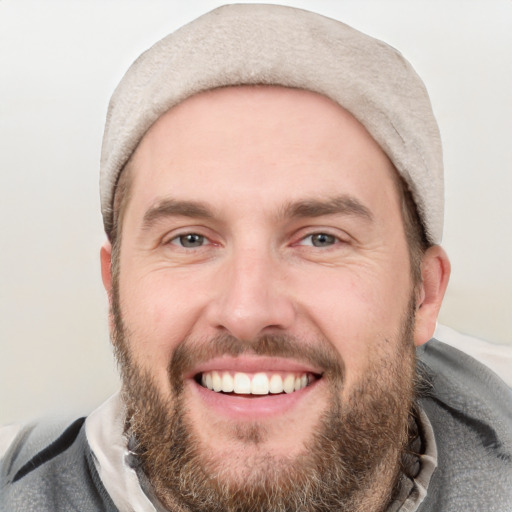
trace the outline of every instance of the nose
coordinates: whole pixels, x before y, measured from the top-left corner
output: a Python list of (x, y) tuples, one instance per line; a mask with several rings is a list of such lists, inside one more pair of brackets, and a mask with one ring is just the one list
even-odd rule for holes
[(209, 305), (208, 317), (210, 325), (217, 330), (225, 331), (240, 340), (249, 341), (253, 340), (259, 335), (280, 332), (290, 328), (294, 321), (296, 314), (293, 301), (287, 292), (286, 281), (283, 270), (279, 262), (269, 254), (257, 254), (253, 251), (245, 251), (235, 255), (225, 262), (222, 270), (217, 276), (217, 291), (214, 298)]

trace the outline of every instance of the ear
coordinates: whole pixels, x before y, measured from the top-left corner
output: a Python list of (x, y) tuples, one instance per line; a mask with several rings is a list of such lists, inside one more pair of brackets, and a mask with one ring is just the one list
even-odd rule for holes
[(427, 342), (433, 335), (436, 325), (438, 315), (448, 283), (450, 274), (450, 263), (448, 257), (443, 249), (439, 246), (431, 246), (425, 253), (422, 259), (421, 267), (422, 281), (418, 287), (417, 294), (417, 305), (414, 338), (415, 345), (419, 346)]
[(111, 244), (108, 240), (105, 241), (100, 250), (101, 272), (103, 284), (106, 291), (109, 299), (109, 304), (111, 301), (112, 279), (111, 262), (112, 248)]

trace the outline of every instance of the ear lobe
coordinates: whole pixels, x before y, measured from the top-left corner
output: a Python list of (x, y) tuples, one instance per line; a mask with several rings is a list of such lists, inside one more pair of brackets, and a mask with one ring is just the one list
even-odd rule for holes
[(419, 346), (427, 342), (433, 335), (437, 320), (438, 315), (448, 283), (450, 274), (450, 262), (444, 250), (439, 246), (431, 246), (424, 254), (421, 265), (422, 281), (418, 287), (417, 296), (417, 306), (414, 337), (415, 346)]
[(111, 301), (112, 277), (111, 264), (112, 247), (110, 241), (105, 241), (100, 250), (101, 273), (102, 277), (103, 284), (106, 291), (109, 299), (109, 304)]

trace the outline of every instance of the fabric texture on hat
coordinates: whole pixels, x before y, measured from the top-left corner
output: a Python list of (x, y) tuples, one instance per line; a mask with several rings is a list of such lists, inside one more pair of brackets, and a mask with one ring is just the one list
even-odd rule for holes
[(112, 226), (112, 206), (115, 187), (121, 170), (150, 126), (165, 112), (188, 97), (203, 91), (219, 87), (241, 85), (277, 85), (308, 90), (325, 95), (349, 111), (368, 131), (386, 153), (410, 188), (430, 243), (440, 243), (442, 235), (444, 199), (442, 154), (439, 131), (424, 84), (408, 62), (395, 49), (340, 22), (305, 10), (275, 5), (255, 4), (235, 4), (218, 8), (202, 16), (158, 42), (135, 61), (114, 92), (108, 110), (102, 150), (100, 183), (101, 205), (106, 233), (110, 233)]

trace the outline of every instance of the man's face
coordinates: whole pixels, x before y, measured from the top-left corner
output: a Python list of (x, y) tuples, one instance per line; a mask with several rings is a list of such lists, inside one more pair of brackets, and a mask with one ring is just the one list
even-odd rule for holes
[[(170, 425), (181, 432), (187, 454), (208, 478), (232, 484), (255, 481), (265, 475), (292, 473), (317, 448), (327, 429), (335, 425), (335, 439), (345, 434), (356, 443), (366, 441), (377, 453), (342, 453), (361, 474), (383, 472), (381, 456), (392, 443), (381, 436), (396, 432), (397, 446), (393, 447), (387, 486), (393, 485), (411, 403), (413, 372), (412, 322), (414, 298), (409, 259), (393, 167), (385, 154), (356, 120), (328, 99), (309, 92), (271, 87), (224, 88), (192, 97), (162, 116), (142, 140), (131, 162), (131, 193), (123, 219), (119, 266), (114, 293), (118, 350), (123, 354), (125, 395), (144, 448), (170, 460), (167, 450), (176, 449), (176, 438), (164, 444)], [(156, 432), (143, 435), (146, 418)]]

